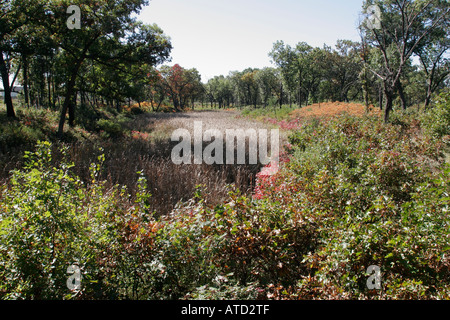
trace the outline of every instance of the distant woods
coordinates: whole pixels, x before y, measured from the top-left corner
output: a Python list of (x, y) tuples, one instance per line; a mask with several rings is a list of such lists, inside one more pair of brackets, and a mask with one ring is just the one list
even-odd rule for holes
[[(0, 27), (0, 67), (4, 90), (8, 116), (15, 117), (11, 93), (10, 75), (17, 77), (23, 86), (23, 102), (27, 106), (58, 108), (62, 111), (58, 131), (62, 135), (67, 113), (69, 125), (74, 125), (76, 104), (81, 104), (96, 107), (101, 104), (117, 107), (131, 100), (138, 101), (144, 99), (143, 92), (151, 84), (149, 75), (156, 65), (161, 64), (169, 59), (172, 47), (169, 39), (158, 26), (145, 24), (132, 17), (140, 12), (141, 8), (150, 3), (146, 0), (125, 1), (121, 0), (109, 1), (69, 1), (13, 0), (7, 3), (1, 2)], [(66, 12), (70, 4), (80, 7), (80, 29), (69, 28), (67, 21), (72, 16)]]
[[(66, 121), (73, 126), (75, 122), (75, 110), (81, 106), (95, 111), (99, 106), (108, 106), (119, 111), (126, 104), (147, 102), (155, 112), (167, 107), (175, 111), (182, 111), (200, 104), (216, 108), (240, 107), (245, 106), (278, 108), (287, 105), (303, 106), (324, 101), (362, 101), (368, 106), (374, 105), (384, 110), (386, 122), (393, 107), (407, 108), (414, 105), (429, 107), (435, 94), (449, 87), (450, 61), (449, 57), (450, 3), (440, 0), (364, 1), (362, 11), (373, 5), (379, 6), (380, 24), (376, 28), (365, 20), (360, 22), (361, 41), (340, 40), (333, 46), (313, 47), (303, 41), (293, 46), (277, 40), (269, 54), (274, 67), (236, 71), (210, 79), (204, 83), (197, 69), (186, 69), (177, 64), (170, 66), (163, 64), (169, 61), (172, 47), (169, 37), (156, 25), (147, 25), (131, 17), (140, 12), (147, 0), (121, 1), (67, 1), (13, 0), (6, 3), (1, 1), (0, 28), (0, 70), (4, 91), (4, 100), (9, 118), (15, 116), (11, 90), (20, 83), (23, 88), (19, 97), (24, 105), (30, 107), (45, 107), (60, 110), (59, 135), (63, 132)], [(81, 29), (69, 29), (66, 23), (69, 16), (66, 11), (70, 4), (79, 5), (81, 14)]]

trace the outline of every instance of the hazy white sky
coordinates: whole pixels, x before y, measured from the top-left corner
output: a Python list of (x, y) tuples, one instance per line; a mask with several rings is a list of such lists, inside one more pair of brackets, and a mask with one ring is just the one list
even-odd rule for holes
[(363, 0), (151, 0), (150, 5), (144, 9), (138, 18), (146, 23), (157, 23), (171, 39), (173, 47), (171, 65), (177, 63), (186, 68), (198, 68), (204, 82), (216, 75), (227, 75), (231, 71), (241, 71), (248, 67), (259, 68), (272, 65), (268, 55), (277, 39), (293, 46), (297, 43), (303, 41), (313, 46), (321, 47), (325, 44), (334, 46), (338, 39), (360, 40), (357, 28)]

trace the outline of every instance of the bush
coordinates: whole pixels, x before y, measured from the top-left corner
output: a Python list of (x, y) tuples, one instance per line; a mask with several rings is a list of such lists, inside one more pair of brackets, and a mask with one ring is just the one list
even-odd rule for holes
[(130, 113), (133, 115), (137, 115), (144, 114), (145, 112), (145, 111), (138, 107), (133, 107), (130, 109)]
[(428, 110), (423, 117), (424, 126), (429, 134), (437, 138), (440, 138), (444, 136), (450, 135), (450, 92), (443, 92), (437, 99), (435, 107)]
[[(51, 143), (39, 141), (36, 151), (25, 155), (27, 162), (23, 170), (17, 170), (13, 172), (9, 186), (1, 189), (0, 206), (0, 235), (2, 245), (0, 249), (0, 297), (10, 299), (25, 299), (98, 298), (138, 297), (140, 293), (136, 289), (142, 280), (138, 275), (141, 270), (138, 266), (146, 266), (144, 258), (151, 257), (151, 232), (154, 222), (146, 204), (149, 195), (145, 191), (145, 182), (142, 176), (138, 183), (139, 191), (133, 206), (126, 201), (129, 197), (124, 188), (114, 187), (106, 190), (104, 182), (98, 180), (104, 156), (98, 156), (99, 163), (91, 165), (91, 183), (87, 186), (82, 184), (79, 179), (70, 172), (73, 165), (64, 161), (54, 168), (51, 164), (52, 158)], [(81, 290), (71, 292), (66, 285), (68, 277), (67, 268), (75, 263), (81, 268), (83, 277)]]
[[(211, 208), (204, 204), (202, 195), (197, 193), (197, 201), (178, 208), (170, 215), (161, 218), (159, 231), (155, 239), (155, 257), (160, 269), (157, 279), (157, 298), (197, 298), (201, 296), (243, 298), (251, 296), (247, 288), (255, 288), (254, 295), (265, 297), (265, 287), (273, 283), (288, 284), (294, 282), (305, 266), (301, 263), (303, 257), (313, 246), (314, 238), (312, 234), (314, 228), (303, 215), (292, 208), (262, 201), (255, 202), (230, 190), (230, 202)], [(217, 284), (217, 279), (226, 279), (226, 283)]]
[(124, 136), (124, 130), (119, 122), (113, 120), (103, 119), (98, 119), (97, 124), (103, 138), (119, 138)]
[(280, 108), (279, 106), (273, 105), (265, 108), (261, 107), (262, 108), (256, 108), (248, 106), (242, 110), (242, 115), (257, 118), (265, 119), (266, 118), (272, 118), (280, 120), (287, 119), (293, 111), (294, 109), (288, 105), (284, 105)]
[[(314, 212), (311, 217), (316, 225), (317, 246), (306, 255), (303, 261), (310, 268), (299, 276), (299, 283), (287, 293), (287, 297), (338, 299), (373, 298), (440, 298), (448, 297), (449, 278), (447, 273), (449, 260), (448, 251), (449, 224), (448, 207), (449, 200), (448, 170), (443, 167), (441, 153), (442, 146), (438, 141), (420, 133), (420, 123), (407, 121), (397, 125), (384, 125), (377, 119), (372, 117), (360, 119), (344, 116), (319, 126), (307, 125), (290, 137), (290, 141), (293, 146), (292, 158), (285, 172), (266, 187), (266, 197), (272, 201), (282, 201)], [(383, 292), (369, 291), (366, 286), (366, 269), (371, 265), (378, 265), (383, 272)]]
[(79, 186), (79, 181), (70, 176), (68, 172), (72, 165), (64, 165), (59, 168), (50, 168), (51, 155), (48, 143), (39, 143), (38, 148), (35, 154), (26, 153), (27, 162), (24, 171), (14, 171), (11, 180), (11, 186), (2, 198), (1, 226), (2, 248), (2, 264), (0, 274), (2, 281), (1, 291), (9, 298), (51, 298), (61, 295), (60, 289), (66, 278), (64, 266), (68, 263), (73, 262), (79, 257), (80, 234), (78, 232), (83, 221), (78, 213), (78, 209), (81, 204), (77, 190)]

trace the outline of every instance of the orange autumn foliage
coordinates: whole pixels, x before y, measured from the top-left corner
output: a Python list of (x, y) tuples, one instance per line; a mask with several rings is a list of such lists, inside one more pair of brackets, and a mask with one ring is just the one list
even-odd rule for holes
[[(365, 105), (358, 103), (331, 102), (330, 102), (324, 103), (318, 103), (292, 111), (290, 114), (290, 118), (301, 119), (309, 119), (314, 118), (325, 119), (329, 119), (335, 116), (345, 113), (353, 115), (362, 116), (366, 113), (366, 109)], [(369, 110), (370, 114), (377, 114), (381, 116), (382, 113), (380, 109), (370, 105)]]

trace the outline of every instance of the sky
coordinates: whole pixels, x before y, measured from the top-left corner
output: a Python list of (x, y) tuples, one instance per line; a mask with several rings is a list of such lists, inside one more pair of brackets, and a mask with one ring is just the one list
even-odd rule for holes
[(201, 73), (203, 82), (217, 75), (228, 75), (230, 71), (241, 71), (250, 67), (255, 68), (274, 67), (268, 55), (277, 40), (281, 40), (294, 47), (298, 42), (306, 42), (313, 47), (321, 47), (325, 44), (333, 47), (339, 39), (360, 40), (357, 28), (361, 13), (363, 0), (196, 0), (151, 0), (149, 5), (142, 10), (137, 19), (149, 24), (156, 23), (171, 40), (173, 48), (169, 65), (177, 63), (184, 68), (195, 68)]

